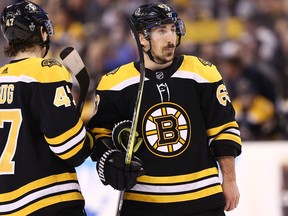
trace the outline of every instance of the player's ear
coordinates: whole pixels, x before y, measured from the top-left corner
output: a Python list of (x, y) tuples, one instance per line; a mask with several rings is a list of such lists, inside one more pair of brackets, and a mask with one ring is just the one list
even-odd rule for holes
[(139, 36), (139, 40), (142, 46), (145, 50), (149, 48), (150, 44), (149, 46), (149, 41), (145, 38), (143, 34), (139, 33), (138, 36)]
[(48, 39), (48, 35), (43, 26), (40, 27), (41, 36), (44, 42), (45, 41)]

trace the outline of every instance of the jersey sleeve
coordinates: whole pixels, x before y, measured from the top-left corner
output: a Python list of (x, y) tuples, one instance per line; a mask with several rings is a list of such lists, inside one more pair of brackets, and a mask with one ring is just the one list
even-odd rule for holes
[(35, 118), (39, 121), (41, 129), (50, 148), (57, 156), (74, 166), (80, 165), (91, 153), (93, 146), (93, 142), (86, 133), (86, 130), (76, 110), (74, 99), (71, 92), (72, 86), (71, 77), (68, 71), (62, 66), (56, 65), (48, 66), (50, 67), (42, 66), (41, 77), (34, 85), (31, 107), (34, 113)]
[(115, 148), (112, 141), (112, 131), (114, 126), (114, 122), (117, 122), (117, 112), (118, 114), (117, 108), (111, 97), (114, 98), (114, 96), (115, 92), (113, 92), (97, 90), (97, 96), (98, 94), (100, 100), (99, 101), (97, 112), (90, 120), (87, 125), (88, 128), (92, 131), (95, 136), (96, 142), (96, 149), (91, 157), (93, 161), (97, 161), (108, 149), (112, 149)]
[[(95, 134), (96, 142), (96, 149), (94, 152), (92, 160), (98, 160), (106, 150), (115, 148), (115, 147), (112, 141), (112, 131), (116, 123), (120, 122), (122, 120), (126, 120), (131, 119), (131, 112), (128, 105), (130, 100), (125, 97), (123, 93), (123, 83), (130, 83), (126, 80), (133, 80), (133, 76), (139, 75), (139, 72), (137, 75), (136, 69), (132, 67), (132, 64), (127, 64), (129, 65), (124, 66), (103, 76), (97, 87), (96, 93), (99, 98), (97, 113), (91, 118), (87, 126)], [(133, 71), (132, 76), (130, 78), (127, 72), (126, 74), (126, 70)]]
[(215, 157), (224, 156), (232, 156), (237, 157), (241, 152), (241, 141), (239, 127), (235, 119), (235, 112), (230, 99), (225, 85), (220, 74), (214, 65), (213, 67), (208, 73), (213, 73), (221, 79), (216, 80), (208, 84), (201, 84), (201, 104), (203, 109), (208, 139), (210, 147), (211, 152)]

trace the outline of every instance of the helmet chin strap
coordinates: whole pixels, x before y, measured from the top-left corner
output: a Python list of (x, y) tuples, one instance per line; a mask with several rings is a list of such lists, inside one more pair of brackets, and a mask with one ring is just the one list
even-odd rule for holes
[[(41, 34), (41, 32), (38, 33), (41, 35), (39, 35), (42, 39), (42, 45), (45, 49), (45, 52), (43, 56), (44, 59), (47, 54), (49, 50), (50, 46), (50, 37), (47, 31), (46, 29), (45, 31), (45, 29), (41, 27), (40, 31), (43, 31), (42, 32)], [(43, 32), (44, 33), (47, 33), (47, 37), (45, 41), (44, 40)]]
[(50, 38), (48, 34), (47, 37), (45, 41), (44, 40), (43, 36), (40, 34), (40, 36), (42, 39), (42, 47), (45, 48), (45, 52), (42, 58), (46, 58), (45, 57), (47, 54), (49, 50), (50, 46)]
[[(154, 59), (154, 58), (151, 52), (151, 48), (148, 50), (144, 50), (143, 48), (143, 52), (147, 54), (151, 61), (152, 61), (158, 64)], [(151, 42), (150, 45), (151, 47)]]
[(43, 41), (43, 44), (45, 48), (45, 52), (43, 58), (46, 56), (49, 50), (50, 46), (50, 40), (49, 35), (46, 41)]
[(153, 56), (151, 51), (152, 47), (151, 41), (149, 38), (149, 41), (150, 49), (146, 51), (146, 50), (143, 49), (144, 53), (145, 53), (149, 56), (150, 60), (157, 64), (158, 64), (162, 65), (168, 63), (166, 62), (161, 62), (163, 63), (157, 62), (156, 63), (154, 56)]

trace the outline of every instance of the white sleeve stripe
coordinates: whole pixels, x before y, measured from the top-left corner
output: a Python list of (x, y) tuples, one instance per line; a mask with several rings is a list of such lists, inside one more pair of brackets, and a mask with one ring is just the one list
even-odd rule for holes
[(55, 154), (59, 154), (63, 153), (77, 145), (84, 139), (86, 135), (86, 131), (85, 127), (83, 127), (81, 132), (76, 136), (72, 139), (67, 142), (55, 147), (56, 146), (50, 146), (50, 148)]
[(161, 194), (170, 193), (189, 192), (193, 190), (201, 189), (202, 188), (216, 184), (220, 184), (220, 181), (218, 177), (210, 177), (210, 178), (191, 183), (187, 183), (179, 185), (153, 185), (137, 184), (130, 190), (134, 191), (154, 193), (163, 193)]
[[(240, 133), (239, 129), (231, 128), (232, 129), (228, 129), (223, 132), (228, 133), (226, 132), (230, 133), (235, 134), (235, 135), (240, 136)], [(208, 143), (210, 147), (211, 142), (213, 141), (215, 137), (209, 139), (209, 143)]]
[(223, 132), (227, 132), (235, 134), (239, 136), (240, 136), (240, 131), (238, 129), (232, 128), (227, 130), (226, 130)]

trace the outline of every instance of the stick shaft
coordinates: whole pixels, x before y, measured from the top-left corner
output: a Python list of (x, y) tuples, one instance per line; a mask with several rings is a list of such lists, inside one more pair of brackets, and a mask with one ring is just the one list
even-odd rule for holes
[(129, 138), (127, 147), (126, 160), (125, 159), (126, 164), (130, 164), (132, 158), (134, 145), (135, 143), (135, 138), (137, 126), (140, 110), (142, 100), (143, 88), (144, 88), (145, 74), (144, 57), (143, 55), (142, 46), (139, 39), (138, 33), (135, 28), (131, 20), (127, 19), (133, 34), (136, 41), (139, 56), (140, 64), (140, 79), (138, 89), (137, 96), (135, 104), (132, 122), (131, 131), (129, 135)]
[[(132, 121), (132, 125), (130, 131), (126, 154), (125, 161), (126, 164), (130, 164), (132, 159), (133, 154), (133, 150), (135, 142), (138, 121), (140, 110), (142, 99), (145, 77), (145, 71), (144, 58), (143, 53), (142, 46), (139, 39), (138, 33), (135, 28), (132, 21), (128, 17), (128, 23), (136, 41), (140, 64), (140, 79), (138, 89), (137, 96), (134, 109)], [(116, 216), (120, 216), (122, 208), (124, 195), (125, 191), (120, 191), (118, 203), (117, 208)]]

